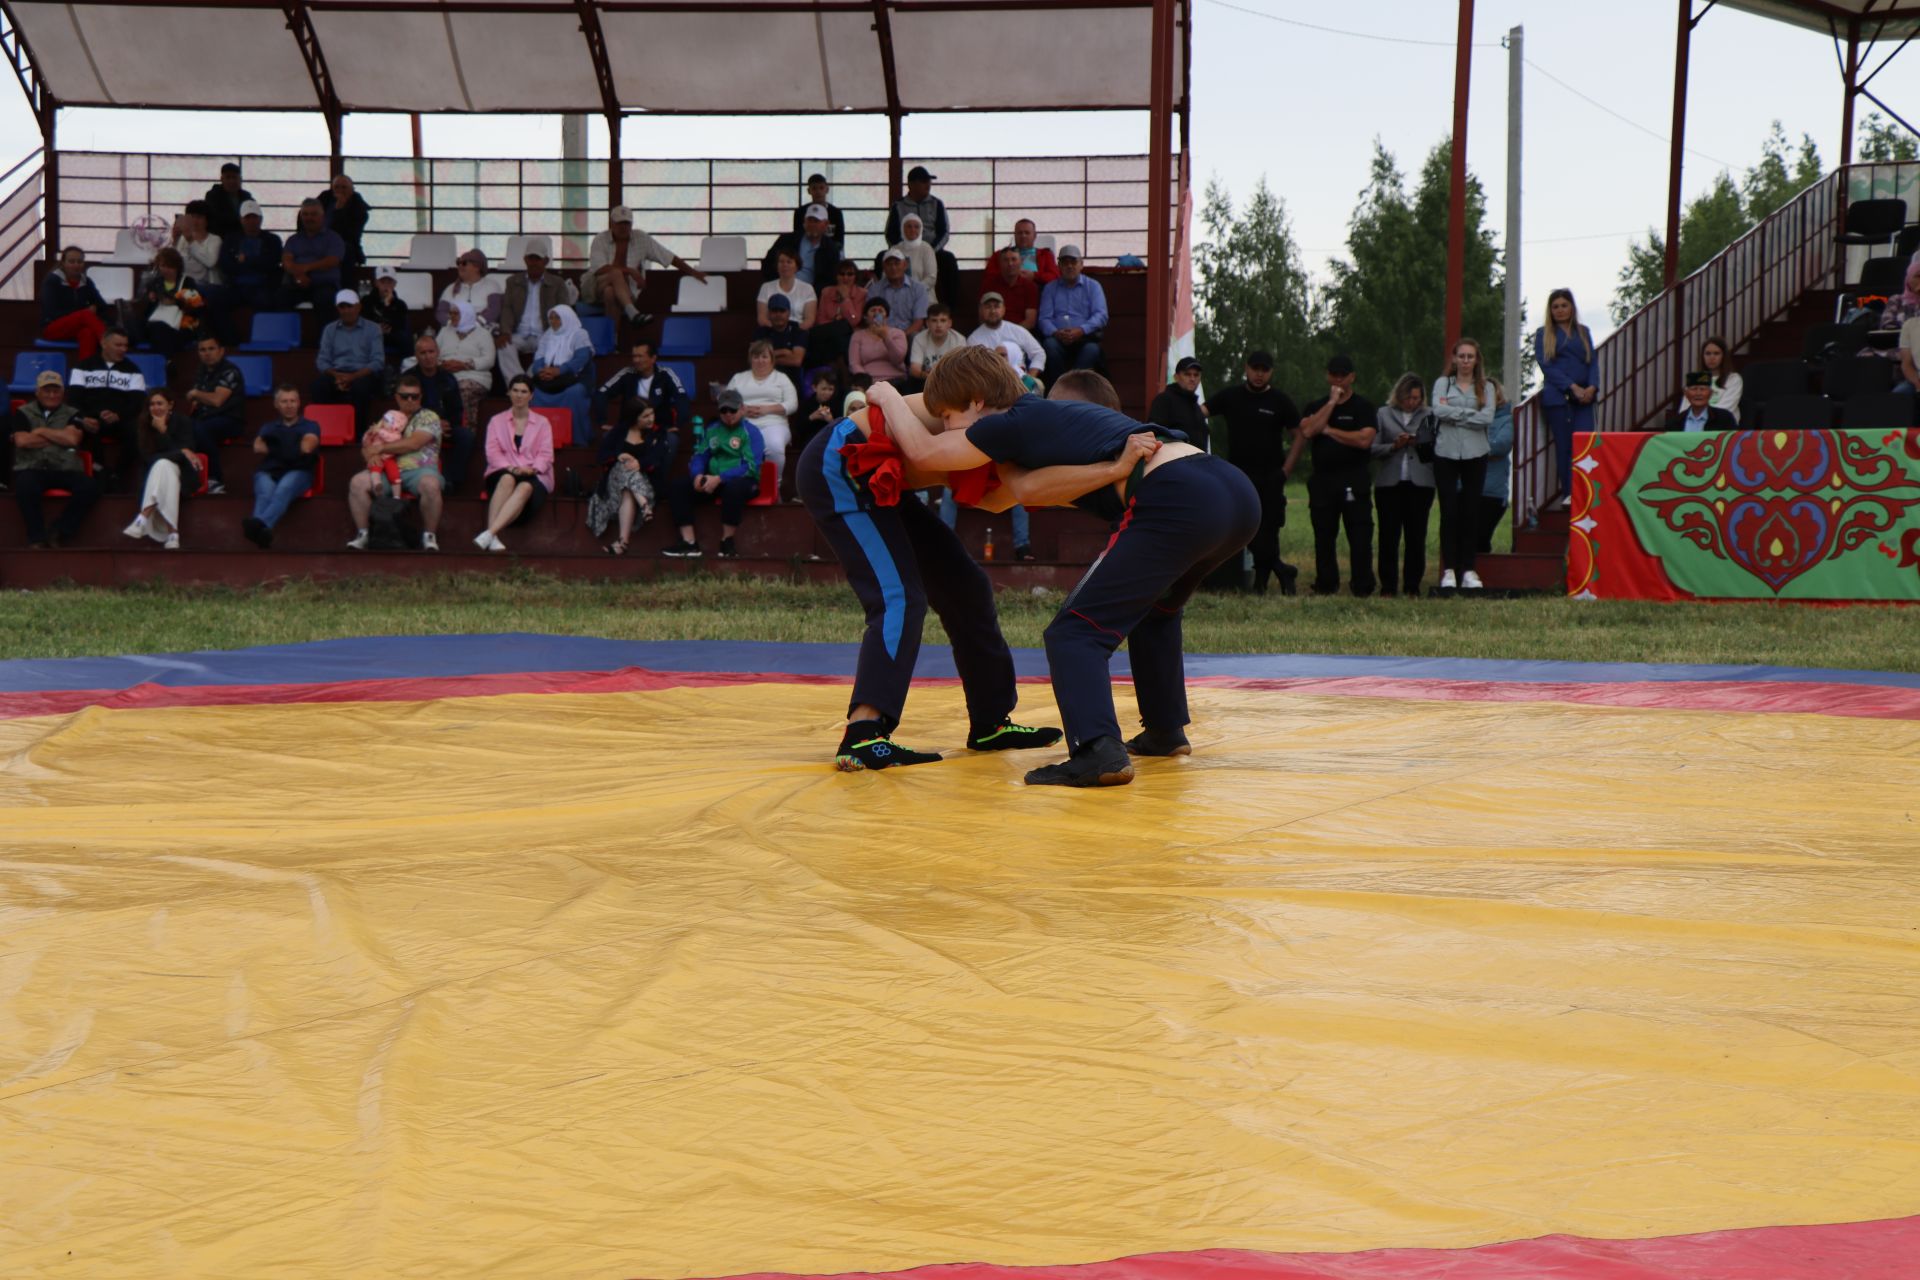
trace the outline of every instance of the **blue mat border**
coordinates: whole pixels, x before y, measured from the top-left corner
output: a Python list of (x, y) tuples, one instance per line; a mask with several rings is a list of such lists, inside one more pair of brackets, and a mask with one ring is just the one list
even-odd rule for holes
[[(125, 689), (148, 683), (172, 687), (333, 683), (352, 680), (437, 678), (527, 672), (608, 671), (626, 668), (851, 677), (857, 645), (726, 641), (629, 641), (523, 633), (431, 637), (372, 637), (187, 653), (63, 659), (0, 660), (0, 693)], [(1187, 657), (1189, 676), (1263, 679), (1356, 677), (1534, 683), (1747, 682), (1842, 684), (1920, 690), (1920, 674), (1748, 665), (1599, 663), (1535, 660), (1369, 657), (1297, 654), (1199, 655)], [(917, 673), (931, 679), (956, 675), (948, 647), (928, 645), (922, 650)], [(1039, 650), (1015, 650), (1016, 667), (1021, 676), (1045, 676), (1045, 655)], [(1115, 657), (1115, 674), (1127, 671), (1125, 652)]]

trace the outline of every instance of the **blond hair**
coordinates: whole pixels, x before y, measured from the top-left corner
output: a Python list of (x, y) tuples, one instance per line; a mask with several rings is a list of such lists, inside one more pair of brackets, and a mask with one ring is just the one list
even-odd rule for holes
[(1546, 320), (1542, 332), (1542, 346), (1543, 362), (1551, 362), (1555, 357), (1557, 346), (1557, 328), (1552, 316), (1552, 305), (1554, 301), (1564, 298), (1568, 303), (1570, 311), (1568, 325), (1569, 336), (1580, 344), (1586, 357), (1591, 359), (1593, 348), (1590, 332), (1579, 322), (1577, 304), (1570, 290), (1562, 288), (1551, 291), (1548, 299)]
[(1062, 373), (1048, 394), (1049, 400), (1073, 400), (1089, 402), (1117, 412), (1121, 412), (1121, 403), (1117, 391), (1108, 379), (1092, 369), (1074, 369)]
[(940, 358), (929, 371), (923, 394), (924, 407), (937, 416), (967, 410), (977, 400), (989, 411), (997, 412), (1008, 408), (1025, 393), (1025, 388), (1003, 354), (995, 349), (970, 345)]

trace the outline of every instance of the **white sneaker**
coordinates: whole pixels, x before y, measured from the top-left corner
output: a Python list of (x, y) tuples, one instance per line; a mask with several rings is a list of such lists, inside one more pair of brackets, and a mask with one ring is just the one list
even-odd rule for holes
[(361, 530), (346, 544), (349, 549), (360, 550), (367, 549), (369, 542), (369, 533), (365, 530)]
[(471, 540), (477, 548), (483, 551), (491, 550), (495, 541), (490, 531), (484, 529)]
[(436, 534), (432, 532), (422, 532), (422, 550), (432, 552), (437, 552), (441, 549), (437, 540)]
[(1461, 582), (1462, 588), (1470, 590), (1482, 589), (1483, 583), (1476, 571), (1468, 570), (1462, 575)]
[(496, 535), (489, 535), (489, 544), (487, 549), (492, 552), (499, 553), (503, 553), (508, 550), (507, 545)]
[(145, 515), (139, 515), (122, 531), (124, 536), (133, 539), (140, 539), (146, 537), (148, 533), (148, 523)]
[(1451, 590), (1456, 588), (1456, 574), (1451, 568), (1442, 572), (1438, 585), (1439, 590)]
[(169, 534), (164, 544), (164, 550), (177, 551), (181, 549), (181, 542), (178, 533)]

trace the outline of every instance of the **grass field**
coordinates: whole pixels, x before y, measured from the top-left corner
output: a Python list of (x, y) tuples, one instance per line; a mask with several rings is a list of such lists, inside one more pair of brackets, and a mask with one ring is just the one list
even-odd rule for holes
[[(634, 639), (856, 640), (862, 620), (852, 595), (844, 587), (788, 584), (700, 574), (653, 583), (578, 583), (528, 574), (286, 584), (245, 590), (198, 588), (74, 589), (8, 593), (0, 610), (0, 655), (38, 657), (164, 652), (294, 642), (336, 637), (524, 631)], [(1190, 605), (1185, 638), (1191, 652), (1261, 652), (1617, 661), (1750, 663), (1920, 671), (1920, 615), (1902, 607), (1700, 606), (1568, 601), (1554, 596), (1517, 599), (1384, 600), (1208, 594)], [(1003, 628), (1015, 646), (1036, 646), (1061, 596), (1001, 594)], [(928, 640), (945, 639), (932, 624)]]

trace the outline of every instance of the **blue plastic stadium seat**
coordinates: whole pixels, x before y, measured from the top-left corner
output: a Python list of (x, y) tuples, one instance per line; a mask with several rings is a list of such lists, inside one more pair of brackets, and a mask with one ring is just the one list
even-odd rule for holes
[(34, 345), (37, 349), (52, 351), (77, 351), (78, 341), (59, 341), (41, 337), (36, 339)]
[(236, 354), (228, 357), (242, 373), (245, 383), (245, 393), (249, 398), (270, 395), (273, 384), (272, 362), (269, 356)]
[(710, 354), (712, 349), (712, 332), (710, 318), (704, 315), (674, 315), (664, 319), (658, 354), (664, 356), (700, 358)]
[(603, 315), (581, 317), (581, 324), (591, 341), (596, 355), (606, 355), (615, 351), (616, 331), (613, 320)]
[(242, 352), (267, 352), (276, 353), (290, 351), (300, 347), (302, 336), (301, 316), (295, 312), (257, 312), (253, 315), (250, 339), (239, 347)]
[(141, 370), (146, 386), (150, 390), (166, 388), (169, 378), (166, 357), (157, 353), (149, 352), (129, 353), (128, 359)]
[(9, 392), (30, 395), (34, 393), (34, 383), (39, 374), (48, 370), (65, 374), (67, 361), (65, 355), (59, 352), (23, 351), (16, 354), (12, 378), (8, 385)]

